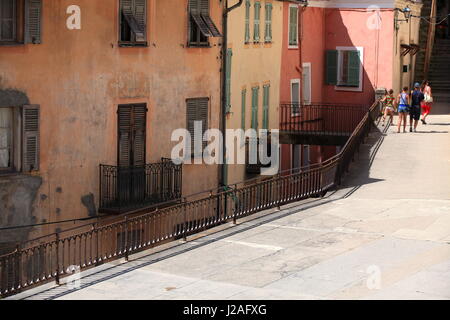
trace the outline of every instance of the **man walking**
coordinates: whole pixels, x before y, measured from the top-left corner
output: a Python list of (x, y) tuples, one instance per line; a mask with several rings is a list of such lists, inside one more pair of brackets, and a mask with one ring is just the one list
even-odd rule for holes
[[(420, 85), (419, 83), (415, 83), (414, 87), (414, 91), (411, 94), (411, 99), (410, 120), (410, 132), (414, 131), (415, 133), (421, 113), (421, 104), (424, 99), (424, 95), (420, 89)], [(413, 127), (413, 119), (414, 121), (414, 130)]]

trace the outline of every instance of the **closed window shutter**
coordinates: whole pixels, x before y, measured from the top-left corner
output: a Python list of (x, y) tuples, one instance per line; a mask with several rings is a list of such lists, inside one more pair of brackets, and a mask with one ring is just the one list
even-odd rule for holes
[(327, 50), (326, 53), (326, 84), (331, 85), (336, 85), (337, 83), (337, 73), (338, 55), (338, 51), (336, 50)]
[[(193, 155), (194, 151), (194, 121), (202, 121), (202, 137), (208, 127), (208, 112), (209, 98), (195, 98), (193, 99), (187, 99), (187, 109), (186, 113), (187, 117), (187, 129), (191, 136), (191, 152)], [(203, 140), (202, 144), (205, 149), (207, 142)]]
[(270, 86), (267, 85), (263, 87), (263, 129), (268, 129), (269, 123), (269, 96)]
[(298, 21), (298, 8), (296, 7), (290, 7), (290, 15), (289, 34), (289, 44), (294, 46), (298, 44), (297, 34), (298, 28), (297, 19)]
[(265, 41), (267, 42), (271, 42), (272, 40), (272, 4), (270, 3), (266, 3), (265, 10), (266, 17), (265, 26)]
[(40, 109), (39, 105), (26, 105), (23, 107), (22, 142), (23, 149), (22, 164), (22, 170), (25, 172), (29, 172), (35, 170), (39, 170), (39, 162), (40, 142), (39, 131), (40, 125)]
[(227, 51), (226, 62), (226, 112), (230, 112), (231, 108), (231, 73), (232, 53), (232, 49), (228, 47)]
[(133, 108), (133, 161), (133, 166), (145, 166), (145, 161), (146, 155), (145, 157), (146, 147), (146, 118), (147, 110), (146, 105), (134, 105)]
[(118, 133), (119, 137), (118, 164), (120, 167), (141, 166), (145, 166), (146, 140), (146, 122), (147, 108), (145, 104), (140, 104), (138, 105), (120, 105), (118, 109)]
[[(198, 119), (202, 121), (202, 136), (203, 138), (203, 134), (207, 131), (208, 127), (208, 111), (209, 99), (207, 98), (200, 98), (202, 99), (198, 99)], [(207, 141), (203, 141), (203, 150), (207, 145)]]
[(26, 0), (25, 5), (25, 33), (24, 37), (25, 43), (40, 44), (41, 42), (41, 18), (42, 4), (42, 0)]
[(250, 40), (250, 6), (250, 1), (248, 0), (246, 0), (246, 5), (245, 22), (245, 43), (248, 43)]
[(130, 156), (131, 150), (131, 142), (132, 120), (132, 106), (130, 105), (119, 106), (118, 113), (118, 145), (118, 163), (119, 167), (130, 167), (132, 164), (132, 160)]
[(246, 89), (243, 89), (241, 93), (241, 127), (244, 131), (246, 128), (246, 116)]
[(255, 2), (254, 7), (255, 7), (254, 26), (254, 40), (255, 42), (259, 42), (260, 38), (260, 2)]
[(252, 120), (251, 125), (252, 123), (252, 129), (255, 129), (255, 131), (258, 127), (258, 103), (259, 87), (255, 87), (253, 88), (252, 89)]
[(352, 86), (358, 87), (360, 83), (360, 56), (359, 51), (349, 51), (348, 54), (348, 80), (347, 85)]
[(311, 102), (311, 95), (310, 97), (311, 89), (311, 79), (310, 68), (308, 67), (304, 67), (303, 70), (303, 103), (306, 104), (310, 104)]
[(187, 102), (187, 112), (186, 110), (187, 118), (187, 129), (190, 134), (191, 142), (191, 153), (193, 153), (194, 149), (194, 121), (196, 121), (197, 117), (197, 103), (195, 99), (188, 99)]

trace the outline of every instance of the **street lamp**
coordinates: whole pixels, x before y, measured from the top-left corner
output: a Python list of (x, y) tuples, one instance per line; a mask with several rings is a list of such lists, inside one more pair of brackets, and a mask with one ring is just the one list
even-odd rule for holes
[[(408, 22), (411, 17), (411, 9), (408, 7), (406, 7), (402, 9), (396, 8), (395, 11), (396, 9), (395, 20), (395, 24), (397, 31), (399, 28), (399, 22)], [(406, 19), (398, 19), (398, 12), (402, 12), (405, 18)]]

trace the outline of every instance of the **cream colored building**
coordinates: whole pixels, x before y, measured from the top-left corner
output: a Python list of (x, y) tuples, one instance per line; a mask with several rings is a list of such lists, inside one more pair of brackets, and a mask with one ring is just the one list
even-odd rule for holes
[[(230, 13), (228, 23), (227, 59), (231, 64), (231, 68), (227, 70), (227, 90), (229, 90), (227, 107), (226, 124), (226, 129), (242, 129), (246, 130), (250, 128), (265, 129), (277, 129), (279, 125), (279, 109), (280, 81), (283, 23), (283, 2), (272, 0), (244, 0), (242, 5)], [(233, 184), (248, 179), (257, 177), (259, 174), (247, 174), (245, 164), (228, 164), (226, 170), (226, 184)], [(237, 143), (241, 148), (245, 148), (242, 143)]]
[[(408, 0), (395, 0), (395, 6), (398, 10), (394, 11), (394, 60), (393, 73), (393, 88), (396, 93), (400, 92), (402, 87), (406, 86), (410, 87), (414, 82), (420, 82), (425, 79), (416, 79), (415, 72), (415, 68), (418, 50), (419, 40), (420, 19), (415, 17), (421, 16), (422, 3)], [(406, 16), (403, 12), (405, 8), (409, 8), (411, 17), (410, 16), (406, 22)]]

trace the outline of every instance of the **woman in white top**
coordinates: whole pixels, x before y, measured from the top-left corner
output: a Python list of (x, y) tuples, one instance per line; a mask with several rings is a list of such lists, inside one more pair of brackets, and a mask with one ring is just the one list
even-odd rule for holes
[(421, 87), (422, 91), (423, 95), (424, 93), (425, 98), (422, 103), (422, 120), (421, 118), (422, 123), (426, 125), (426, 118), (429, 114), (430, 113), (433, 101), (432, 92), (430, 85), (428, 80), (424, 80)]

